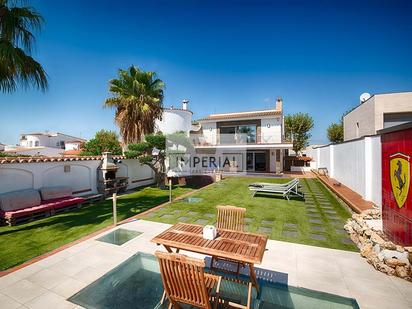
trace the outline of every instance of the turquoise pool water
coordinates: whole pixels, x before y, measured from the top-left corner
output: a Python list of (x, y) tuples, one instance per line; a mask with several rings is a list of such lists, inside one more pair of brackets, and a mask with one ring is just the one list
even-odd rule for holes
[[(138, 253), (130, 258), (108, 273), (76, 294), (69, 298), (71, 302), (87, 308), (146, 308), (151, 309), (168, 307), (159, 303), (163, 290), (157, 259), (152, 255)], [(300, 288), (293, 287), (282, 284), (276, 284), (260, 279), (261, 291), (260, 299), (256, 299), (256, 294), (253, 295), (253, 309), (283, 308), (327, 309), (338, 308), (346, 309), (353, 308), (359, 308), (357, 302), (353, 299), (343, 297)], [(221, 288), (221, 297), (245, 304), (247, 294), (246, 286), (228, 281), (223, 281)]]

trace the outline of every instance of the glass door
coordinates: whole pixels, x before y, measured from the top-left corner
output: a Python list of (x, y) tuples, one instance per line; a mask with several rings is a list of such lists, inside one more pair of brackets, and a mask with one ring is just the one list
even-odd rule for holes
[(254, 153), (252, 152), (247, 152), (246, 157), (246, 167), (247, 171), (254, 171)]

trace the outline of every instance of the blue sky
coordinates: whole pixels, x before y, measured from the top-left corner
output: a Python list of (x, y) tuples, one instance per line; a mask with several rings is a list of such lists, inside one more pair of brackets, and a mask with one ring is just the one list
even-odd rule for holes
[(115, 77), (119, 68), (126, 68), (133, 64), (145, 70), (155, 71), (166, 84), (164, 106), (179, 105), (182, 99), (188, 98), (196, 119), (211, 113), (259, 109), (272, 107), (277, 96), (283, 97), (285, 113), (309, 112), (316, 122), (312, 134), (312, 143), (326, 143), (326, 128), (332, 122), (337, 122), (343, 113), (356, 105), (362, 92), (378, 93), (412, 90), (412, 42), (411, 1), (298, 1), (181, 1), (66, 1), (38, 0), (30, 2), (46, 19), (43, 30), (37, 37), (37, 46), (34, 55), (44, 66), (50, 78), (50, 89), (45, 93), (35, 90), (21, 91), (11, 94), (0, 94), (0, 142), (14, 144), (22, 132), (51, 130), (89, 138), (99, 129), (116, 129), (113, 121), (114, 111), (102, 108), (104, 100), (108, 95), (108, 80)]

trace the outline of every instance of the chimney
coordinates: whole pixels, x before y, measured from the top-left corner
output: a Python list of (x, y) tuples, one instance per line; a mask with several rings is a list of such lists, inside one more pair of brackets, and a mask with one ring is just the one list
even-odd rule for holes
[(278, 110), (282, 111), (282, 107), (283, 101), (281, 97), (278, 97), (276, 100), (276, 110)]
[(182, 101), (182, 108), (183, 110), (187, 110), (187, 105), (188, 107), (189, 100), (185, 99)]

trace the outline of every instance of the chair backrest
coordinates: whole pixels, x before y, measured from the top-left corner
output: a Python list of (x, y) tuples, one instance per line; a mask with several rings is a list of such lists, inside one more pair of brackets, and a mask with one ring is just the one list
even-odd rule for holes
[(247, 209), (233, 206), (223, 206), (219, 205), (217, 208), (217, 228), (232, 230), (239, 231), (244, 231), (245, 215), (246, 210)]
[(175, 253), (168, 253), (157, 251), (154, 253), (158, 258), (163, 285), (167, 296), (172, 303), (177, 302), (188, 304), (200, 308), (211, 309), (211, 307), (205, 281), (204, 270), (205, 264), (203, 260), (187, 257), (187, 256)]

